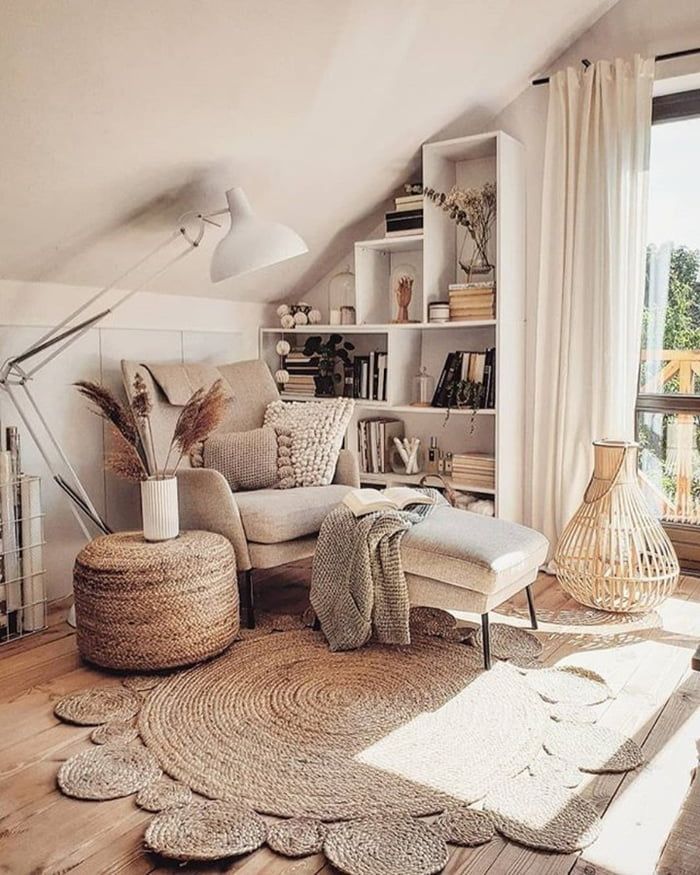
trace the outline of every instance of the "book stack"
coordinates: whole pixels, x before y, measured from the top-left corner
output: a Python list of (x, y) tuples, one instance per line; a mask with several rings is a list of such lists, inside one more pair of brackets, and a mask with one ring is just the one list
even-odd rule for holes
[(353, 397), (359, 399), (382, 401), (387, 401), (387, 353), (382, 351), (373, 351), (366, 355), (354, 355)]
[(386, 236), (400, 236), (421, 233), (423, 229), (423, 201), (422, 188), (420, 184), (413, 184), (405, 186), (407, 193), (403, 196), (395, 198), (395, 210), (385, 214), (386, 224)]
[(455, 482), (471, 486), (476, 490), (480, 489), (495, 489), (495, 460), (492, 456), (482, 453), (466, 453), (464, 454), (454, 454), (453, 459), (453, 469), (452, 478)]
[(404, 434), (404, 424), (402, 420), (378, 417), (358, 420), (358, 442), (360, 465), (361, 471), (365, 473), (387, 473), (391, 471), (390, 460), (390, 452), (394, 437), (402, 438)]
[(454, 396), (456, 384), (463, 382), (469, 382), (481, 386), (479, 408), (493, 409), (495, 405), (495, 348), (491, 347), (484, 351), (457, 351), (448, 353), (441, 373), (437, 383), (431, 404), (434, 407), (455, 407)]
[(478, 321), (495, 319), (495, 288), (493, 282), (475, 282), (473, 283), (458, 283), (449, 285), (449, 299), (450, 321)]
[(293, 350), (285, 357), (284, 368), (289, 373), (289, 380), (283, 387), (283, 393), (312, 397), (316, 396), (316, 386), (314, 379), (319, 373), (317, 361), (306, 355), (301, 350)]

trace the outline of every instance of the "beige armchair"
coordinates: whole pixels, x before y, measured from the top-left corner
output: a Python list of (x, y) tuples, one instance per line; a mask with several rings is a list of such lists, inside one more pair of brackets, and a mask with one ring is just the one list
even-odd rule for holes
[[(342, 499), (348, 489), (359, 486), (359, 471), (355, 454), (341, 449), (333, 483), (327, 486), (298, 488), (281, 490), (269, 489), (233, 493), (223, 475), (213, 469), (191, 468), (188, 460), (184, 460), (178, 473), (180, 522), (183, 529), (198, 529), (221, 533), (233, 544), (236, 555), (242, 601), (247, 625), (254, 626), (253, 571), (270, 568), (313, 555), (317, 534), (324, 518)], [(262, 426), (266, 405), (280, 397), (273, 379), (265, 363), (258, 359), (217, 366), (233, 390), (230, 414), (218, 431), (245, 431)], [(156, 454), (163, 459), (181, 408), (170, 403), (147, 369), (148, 363), (122, 361), (122, 373), (127, 395), (131, 397), (134, 374), (138, 370), (145, 380), (154, 400), (152, 424)]]

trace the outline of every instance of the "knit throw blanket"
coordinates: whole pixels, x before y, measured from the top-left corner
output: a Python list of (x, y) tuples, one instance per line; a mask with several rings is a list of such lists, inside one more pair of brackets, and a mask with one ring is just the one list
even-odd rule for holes
[[(411, 510), (376, 512), (358, 518), (342, 503), (326, 517), (320, 529), (313, 561), (310, 600), (332, 651), (350, 650), (363, 646), (372, 636), (381, 644), (410, 644), (408, 591), (400, 554), (401, 541), (406, 531), (426, 517), (436, 505), (415, 505)], [(436, 490), (424, 489), (435, 498), (435, 504), (446, 504), (445, 498)]]

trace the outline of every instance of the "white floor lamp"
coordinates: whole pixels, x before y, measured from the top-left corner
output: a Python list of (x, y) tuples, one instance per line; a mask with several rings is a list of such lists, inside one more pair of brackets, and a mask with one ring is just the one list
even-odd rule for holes
[[(0, 386), (7, 394), (57, 484), (70, 499), (70, 507), (86, 539), (91, 537), (86, 520), (99, 531), (107, 534), (110, 530), (95, 506), (31, 391), (30, 382), (59, 355), (71, 346), (90, 329), (200, 245), (208, 225), (220, 226), (215, 217), (230, 213), (230, 229), (217, 245), (211, 260), (210, 273), (213, 283), (262, 268), (305, 253), (309, 250), (302, 238), (287, 225), (256, 217), (242, 188), (234, 188), (226, 192), (227, 208), (206, 215), (193, 211), (183, 215), (178, 222), (178, 228), (161, 243), (80, 306), (28, 348), (5, 361), (0, 369)], [(186, 248), (136, 286), (125, 293), (110, 307), (76, 322), (82, 316), (110, 291), (120, 288), (125, 279), (178, 239), (186, 242)], [(196, 233), (191, 234), (185, 225), (194, 221), (198, 224)], [(52, 457), (54, 452), (61, 461), (58, 465)]]

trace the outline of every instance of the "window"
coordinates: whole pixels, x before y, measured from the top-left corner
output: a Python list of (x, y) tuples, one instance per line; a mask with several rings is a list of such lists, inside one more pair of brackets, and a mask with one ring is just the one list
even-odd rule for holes
[[(682, 544), (687, 562), (700, 564), (700, 102), (700, 90), (655, 98), (654, 105), (650, 165), (650, 189), (646, 278), (637, 416), (641, 479), (648, 501), (667, 527), (675, 544)], [(697, 548), (687, 548), (695, 541)]]

